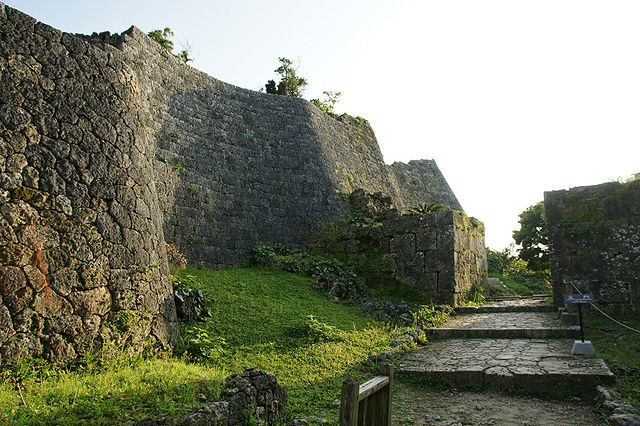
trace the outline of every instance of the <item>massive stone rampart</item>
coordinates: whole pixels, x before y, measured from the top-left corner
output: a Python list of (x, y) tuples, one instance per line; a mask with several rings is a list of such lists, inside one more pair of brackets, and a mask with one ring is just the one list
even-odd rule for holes
[(107, 44), (90, 44), (80, 37), (62, 33), (0, 3), (0, 187), (0, 361), (7, 362), (23, 357), (41, 355), (59, 362), (69, 361), (91, 349), (100, 347), (106, 338), (128, 338), (116, 334), (127, 331), (114, 326), (116, 317), (136, 322), (136, 333), (127, 337), (138, 342), (176, 343), (177, 338), (176, 321), (152, 162), (154, 149), (146, 133), (138, 81), (123, 52)]
[[(386, 194), (402, 210), (404, 198), (393, 168), (385, 164), (373, 132), (366, 120), (344, 116), (334, 119), (304, 100), (259, 93), (226, 84), (181, 63), (135, 27), (118, 36), (106, 33), (87, 36), (63, 33), (0, 3), (0, 352), (2, 362), (38, 354), (63, 363), (104, 344), (107, 340), (130, 339), (135, 350), (147, 343), (174, 344), (178, 337), (164, 242), (176, 242), (192, 263), (221, 268), (242, 264), (256, 245), (278, 242), (302, 247), (314, 223), (336, 220), (350, 212), (343, 195), (357, 188)], [(423, 202), (439, 202), (426, 187), (422, 198), (414, 187), (412, 193)]]
[(598, 302), (630, 306), (637, 310), (640, 306), (640, 179), (622, 184), (616, 182), (544, 193), (545, 212), (547, 220), (550, 250), (550, 266), (552, 278), (554, 301), (558, 306), (563, 304), (562, 295), (579, 291), (593, 293)]
[(382, 191), (401, 203), (394, 177), (385, 165), (373, 132), (366, 120), (344, 116), (336, 120), (305, 100), (265, 94), (226, 84), (181, 63), (138, 29), (133, 28), (123, 34), (120, 44), (138, 78), (150, 142), (157, 146), (155, 161), (156, 181), (164, 216), (166, 240), (177, 242), (190, 260), (215, 267), (235, 266), (244, 261), (253, 247), (270, 242), (302, 247), (313, 220), (335, 220), (348, 211), (341, 193), (360, 187), (372, 192)]

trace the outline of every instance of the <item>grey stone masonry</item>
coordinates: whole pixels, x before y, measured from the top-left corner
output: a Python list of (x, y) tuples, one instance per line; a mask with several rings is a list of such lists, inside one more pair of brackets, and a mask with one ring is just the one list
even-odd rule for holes
[(134, 26), (121, 34), (72, 35), (58, 31), (0, 2), (0, 284), (0, 362), (41, 355), (59, 362), (69, 361), (114, 339), (136, 353), (147, 343), (171, 346), (177, 342), (177, 324), (164, 242), (175, 242), (193, 266), (225, 268), (244, 264), (255, 246), (280, 242), (301, 249), (315, 223), (336, 221), (350, 211), (343, 195), (358, 188), (383, 194), (401, 210), (403, 206), (402, 190), (391, 167), (385, 164), (374, 134), (367, 120), (344, 115), (334, 119), (303, 99), (264, 94), (226, 84), (184, 64)]
[[(106, 340), (127, 341), (131, 351), (141, 350), (144, 343), (173, 344), (177, 342), (177, 326), (153, 170), (153, 147), (146, 135), (138, 82), (122, 51), (106, 43), (89, 43), (81, 37), (63, 33), (0, 3), (0, 363), (7, 363), (23, 357), (40, 356), (61, 363), (71, 361), (88, 351), (100, 348)], [(123, 336), (117, 325), (135, 324), (135, 332)]]
[(349, 262), (355, 262), (359, 273), (363, 275), (371, 286), (383, 284), (418, 290), (423, 296), (426, 303), (430, 302), (456, 305), (466, 300), (474, 287), (485, 288), (487, 281), (487, 266), (483, 227), (478, 221), (458, 212), (444, 211), (414, 215), (407, 215), (383, 220), (379, 223), (365, 226), (347, 223), (336, 226), (332, 232), (325, 232), (325, 237), (319, 245), (321, 249)]
[(407, 163), (395, 162), (391, 166), (395, 174), (398, 185), (401, 190), (401, 197), (405, 207), (410, 208), (419, 204), (427, 204), (434, 203), (443, 205), (453, 210), (462, 210), (462, 207), (438, 167), (434, 160), (412, 160)]
[(572, 340), (522, 339), (509, 339), (473, 338), (461, 339), (456, 338), (430, 342), (426, 348), (412, 353), (403, 360), (400, 367), (401, 371), (418, 374), (424, 374), (451, 384), (461, 386), (472, 386), (485, 385), (505, 389), (515, 388), (530, 391), (561, 396), (575, 395), (586, 397), (595, 395), (597, 386), (601, 384), (612, 384), (615, 377), (600, 358), (582, 358), (571, 354)]
[(192, 263), (218, 268), (242, 265), (254, 247), (271, 243), (281, 243), (302, 249), (314, 220), (334, 221), (349, 211), (341, 194), (360, 187), (370, 192), (382, 191), (397, 204), (402, 203), (394, 177), (384, 162), (373, 131), (366, 120), (345, 115), (335, 119), (305, 100), (256, 92), (224, 83), (179, 62), (134, 26), (122, 35), (122, 47), (140, 83), (140, 94), (149, 140), (156, 147), (155, 166), (157, 190), (163, 215), (166, 240), (176, 242)]
[(636, 310), (640, 308), (640, 178), (623, 184), (616, 182), (545, 193), (545, 214), (547, 219), (550, 251), (550, 263), (555, 306), (563, 305), (563, 294), (582, 292), (595, 294), (596, 302), (630, 307)]

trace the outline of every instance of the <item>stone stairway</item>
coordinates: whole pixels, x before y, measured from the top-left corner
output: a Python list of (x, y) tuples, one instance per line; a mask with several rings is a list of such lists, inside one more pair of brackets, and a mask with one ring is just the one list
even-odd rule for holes
[(420, 375), (459, 386), (470, 386), (485, 385), (506, 389), (516, 389), (559, 396), (590, 396), (595, 394), (597, 385), (613, 383), (614, 376), (603, 361), (597, 358), (571, 355), (573, 340), (579, 337), (579, 327), (562, 325), (552, 307), (544, 298), (502, 300), (478, 307), (456, 307), (456, 315), (440, 327), (428, 330), (429, 342), (425, 347), (404, 356), (400, 363), (400, 371)]

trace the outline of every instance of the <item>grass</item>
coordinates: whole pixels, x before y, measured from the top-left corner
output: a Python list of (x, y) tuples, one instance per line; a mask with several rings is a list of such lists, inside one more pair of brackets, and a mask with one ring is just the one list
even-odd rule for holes
[(179, 416), (197, 410), (201, 394), (212, 401), (218, 397), (224, 376), (254, 367), (275, 375), (290, 395), (287, 407), (291, 415), (318, 414), (336, 423), (339, 409), (331, 404), (340, 394), (342, 380), (349, 378), (365, 380), (376, 374), (378, 368), (367, 360), (368, 355), (389, 350), (396, 331), (362, 312), (359, 307), (333, 303), (323, 293), (311, 289), (311, 278), (285, 272), (258, 268), (247, 268), (227, 271), (183, 270), (180, 275), (183, 280), (203, 291), (212, 315), (207, 321), (180, 325), (183, 332), (195, 326), (211, 338), (197, 344), (217, 346), (212, 356), (204, 359), (187, 359), (179, 347), (174, 357), (140, 359), (86, 360), (78, 366), (62, 370), (40, 361), (26, 361), (15, 367), (2, 370), (0, 389), (0, 424), (108, 424), (130, 422), (147, 417)]
[(153, 358), (145, 360), (128, 360), (112, 361), (106, 366), (73, 371), (60, 370), (47, 364), (31, 361), (23, 362), (11, 371), (5, 370), (0, 388), (0, 424), (110, 424), (130, 421), (150, 416), (176, 416), (197, 410), (200, 393), (212, 398), (217, 397), (224, 377), (223, 371), (187, 363), (182, 360)]
[[(585, 333), (585, 339), (591, 340), (597, 355), (603, 359), (616, 376), (616, 388), (622, 394), (623, 398), (640, 410), (640, 334), (617, 325), (593, 309), (584, 317)], [(640, 331), (640, 315), (636, 312), (612, 310), (609, 314), (614, 318)]]
[(330, 404), (339, 397), (342, 379), (367, 377), (375, 373), (375, 366), (367, 361), (368, 355), (390, 349), (393, 334), (386, 325), (363, 313), (360, 307), (330, 302), (323, 294), (311, 288), (311, 279), (283, 271), (264, 269), (237, 269), (223, 271), (185, 270), (181, 275), (193, 283), (199, 283), (206, 298), (213, 301), (210, 309), (213, 316), (202, 325), (210, 334), (223, 336), (227, 343), (224, 356), (210, 362), (232, 373), (254, 367), (276, 375), (280, 384), (286, 388), (290, 398), (288, 409), (295, 414), (333, 410), (337, 419), (337, 410)]
[(518, 274), (513, 275), (505, 273), (488, 273), (489, 277), (494, 278), (499, 278), (502, 283), (506, 286), (506, 291), (512, 291), (519, 296), (527, 296), (543, 294), (550, 294), (550, 288), (547, 281), (534, 275), (530, 276), (526, 276)]

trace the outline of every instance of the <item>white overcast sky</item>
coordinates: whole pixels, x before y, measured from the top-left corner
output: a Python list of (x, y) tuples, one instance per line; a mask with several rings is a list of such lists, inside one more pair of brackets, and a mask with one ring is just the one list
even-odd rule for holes
[(536, 0), (403, 1), (347, 0), (200, 1), (92, 0), (6, 0), (6, 4), (64, 31), (84, 34), (104, 31), (121, 32), (134, 24), (146, 32), (170, 26), (175, 32), (176, 48), (187, 43), (192, 46), (193, 66), (225, 82), (258, 91), (273, 74), (279, 56), (291, 58), (299, 67), (298, 73), (310, 82), (304, 98), (320, 97), (325, 89), (344, 93), (335, 110), (367, 118), (373, 126), (386, 162), (434, 158), (468, 214), (485, 221), (487, 245), (498, 250), (511, 243), (511, 231), (518, 228), (518, 213), (542, 199), (544, 191), (601, 183), (640, 172), (640, 1)]

